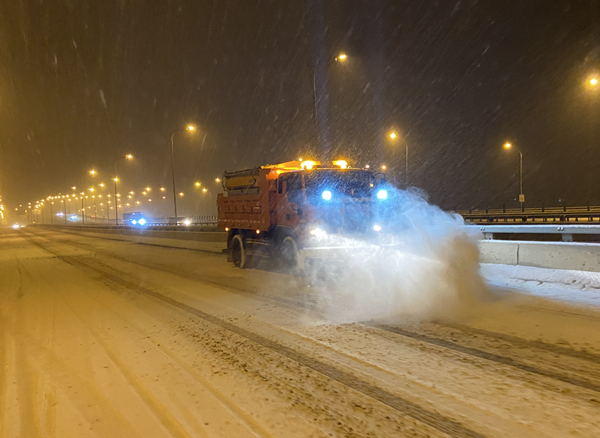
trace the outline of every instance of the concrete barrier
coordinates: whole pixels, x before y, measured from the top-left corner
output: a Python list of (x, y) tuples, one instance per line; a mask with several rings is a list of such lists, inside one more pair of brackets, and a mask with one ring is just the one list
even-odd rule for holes
[(518, 263), (519, 265), (558, 269), (589, 271), (596, 272), (600, 272), (600, 244), (582, 243), (538, 242), (523, 242), (519, 244)]
[(480, 241), (480, 256), (483, 263), (501, 264), (514, 265), (518, 265), (519, 244), (515, 242), (499, 241)]
[(584, 243), (558, 242), (494, 241), (480, 241), (481, 263), (520, 265), (553, 269), (574, 270), (600, 272), (600, 244)]
[[(494, 241), (484, 240), (479, 243), (482, 263), (517, 265), (556, 269), (589, 271), (600, 272), (600, 244), (586, 243), (558, 242), (504, 241)], [(93, 237), (100, 237), (108, 239), (175, 248), (191, 249), (215, 253), (221, 253), (226, 247), (226, 233), (212, 229), (205, 231), (182, 231), (142, 229), (89, 229), (52, 226), (47, 228), (65, 232)]]
[(61, 227), (53, 226), (51, 227), (43, 227), (57, 231), (91, 237), (100, 237), (106, 239), (174, 248), (191, 249), (201, 251), (217, 253), (222, 253), (226, 246), (227, 234), (221, 231), (168, 231), (145, 229), (136, 230), (134, 229), (113, 229), (73, 227)]

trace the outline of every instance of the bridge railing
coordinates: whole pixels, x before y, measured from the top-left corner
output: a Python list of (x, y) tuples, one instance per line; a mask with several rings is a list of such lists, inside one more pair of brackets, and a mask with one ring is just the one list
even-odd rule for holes
[(564, 242), (584, 241), (587, 242), (600, 242), (600, 225), (545, 225), (530, 224), (526, 225), (491, 225), (479, 226), (479, 230), (483, 233), (485, 240), (511, 240), (534, 241), (538, 240), (547, 241), (560, 240)]
[(573, 222), (600, 223), (600, 206), (577, 206), (569, 207), (564, 206), (560, 207), (538, 207), (526, 208), (522, 210), (518, 208), (510, 209), (480, 209), (462, 210), (456, 211), (466, 220), (476, 224), (489, 223), (506, 223), (541, 222), (566, 223)]

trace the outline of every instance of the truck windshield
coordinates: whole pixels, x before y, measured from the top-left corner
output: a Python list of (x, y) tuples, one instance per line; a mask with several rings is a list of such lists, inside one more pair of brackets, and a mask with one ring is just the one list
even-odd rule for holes
[(331, 190), (351, 198), (359, 198), (370, 197), (375, 183), (375, 179), (372, 173), (364, 170), (341, 170), (334, 169), (330, 170), (316, 170), (305, 173), (305, 185), (307, 196), (321, 195), (322, 190)]

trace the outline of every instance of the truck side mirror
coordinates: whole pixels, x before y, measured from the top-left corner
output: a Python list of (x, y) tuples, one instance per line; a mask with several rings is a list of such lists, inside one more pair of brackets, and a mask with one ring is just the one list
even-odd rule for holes
[(376, 185), (379, 185), (384, 184), (387, 182), (386, 177), (384, 173), (376, 173), (374, 176)]

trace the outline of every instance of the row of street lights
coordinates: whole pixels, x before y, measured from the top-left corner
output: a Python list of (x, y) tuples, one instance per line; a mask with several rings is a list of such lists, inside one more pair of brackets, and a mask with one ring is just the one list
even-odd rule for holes
[[(27, 211), (33, 214), (42, 213), (44, 206), (48, 205), (50, 209), (50, 215), (52, 223), (55, 219), (54, 218), (53, 206), (57, 203), (65, 206), (56, 214), (63, 218), (66, 225), (68, 217), (72, 218), (73, 216), (69, 214), (68, 204), (81, 200), (81, 210), (82, 223), (85, 223), (85, 211), (94, 207), (93, 216), (95, 224), (98, 219), (97, 201), (100, 201), (104, 217), (107, 222), (110, 221), (110, 210), (114, 208), (111, 204), (111, 195), (107, 193), (103, 195), (101, 193), (97, 193), (99, 189), (106, 188), (104, 182), (85, 189), (82, 193), (64, 194), (60, 194), (48, 197), (43, 200), (36, 201), (34, 205), (29, 203)], [(135, 205), (139, 205), (144, 201), (152, 203), (153, 199), (151, 186), (147, 186), (138, 193), (144, 196), (138, 200), (134, 200), (135, 191), (129, 191), (126, 196), (128, 199), (121, 199), (121, 195), (117, 192), (115, 195), (115, 207), (116, 213), (123, 203), (123, 209)], [(196, 181), (192, 186), (200, 190), (201, 195), (209, 194), (212, 201), (212, 190), (204, 186), (200, 181)], [(158, 199), (166, 200), (165, 191), (166, 187), (160, 187), (157, 196)], [(94, 205), (86, 206), (85, 202), (89, 199), (93, 199)], [(87, 171), (91, 175), (95, 175), (99, 174), (95, 171)], [(180, 192), (177, 196), (184, 198), (184, 192)], [(221, 182), (220, 178), (215, 178), (216, 183)], [(78, 187), (74, 186), (70, 188), (75, 191)], [(74, 213), (78, 215), (77, 208)], [(104, 196), (106, 201), (102, 202)], [(89, 195), (85, 194), (89, 191)]]
[[(523, 209), (525, 198), (523, 190), (523, 155), (520, 149), (516, 149), (519, 154), (519, 201), (521, 204), (521, 208)], [(405, 139), (401, 139), (404, 143), (405, 147), (405, 184), (407, 188), (408, 186), (408, 144)], [(503, 146), (505, 150), (509, 150), (513, 149), (513, 144), (510, 142), (505, 142)], [(390, 140), (395, 140), (399, 138), (398, 134), (392, 131), (389, 135)], [(599, 82), (593, 77), (590, 81), (590, 85), (595, 85)], [(382, 170), (386, 169), (386, 165), (381, 165)]]
[[(174, 159), (174, 141), (176, 134), (186, 132), (196, 132), (196, 126), (189, 124), (183, 129), (178, 130), (172, 133), (170, 140), (171, 171), (173, 199), (173, 211), (176, 223), (177, 225), (179, 222), (177, 212), (177, 197), (176, 182)], [(114, 175), (113, 179), (114, 183), (115, 209), (115, 222), (118, 226), (118, 210), (119, 206), (118, 181), (119, 181), (117, 169), (118, 163), (122, 160), (133, 160), (133, 154), (127, 154), (119, 157), (114, 163)], [(84, 203), (86, 197), (84, 192), (81, 193), (82, 207), (82, 224), (85, 224), (85, 207)], [(93, 169), (86, 172), (86, 173), (82, 178), (82, 186), (85, 186), (85, 179), (88, 175), (93, 177), (97, 175), (96, 169)], [(205, 186), (201, 191), (205, 194), (208, 190)], [(37, 205), (43, 206), (43, 201), (38, 201)], [(201, 182), (195, 182), (196, 187), (200, 186)], [(185, 193), (181, 192), (178, 196), (183, 197)], [(220, 178), (216, 178), (215, 181), (220, 182)], [(75, 185), (71, 189), (76, 190)], [(164, 192), (164, 186), (160, 190)], [(48, 199), (55, 199), (52, 197), (48, 197)], [(104, 183), (100, 185), (104, 188)], [(94, 187), (89, 190), (94, 191)], [(107, 213), (107, 221), (109, 219)]]
[[(174, 153), (174, 138), (177, 133), (182, 132), (192, 132), (196, 131), (195, 126), (190, 124), (186, 126), (184, 130), (178, 130), (173, 133), (170, 138), (171, 165), (173, 200), (173, 210), (176, 223), (178, 223), (177, 208), (177, 196), (175, 178)], [(114, 175), (113, 179), (114, 183), (115, 209), (115, 224), (119, 224), (118, 213), (119, 204), (118, 206), (118, 181), (119, 181), (117, 169), (118, 163), (123, 160), (133, 160), (133, 154), (127, 154), (119, 157), (114, 163)], [(85, 224), (85, 196), (84, 198), (85, 192), (81, 192), (82, 208), (82, 224)], [(87, 172), (82, 178), (82, 186), (85, 186), (85, 178), (89, 175), (93, 177), (98, 173), (93, 169)], [(76, 190), (75, 185), (71, 189)], [(43, 205), (43, 200), (42, 203), (37, 205)], [(182, 192), (179, 196), (183, 196)]]
[[(196, 131), (196, 126), (189, 124), (183, 129), (179, 129), (173, 132), (170, 138), (171, 173), (172, 181), (173, 203), (173, 211), (176, 225), (179, 221), (177, 210), (177, 197), (176, 182), (174, 159), (174, 141), (176, 134), (188, 132), (192, 133)], [(114, 163), (114, 170), (115, 214), (115, 222), (118, 226), (118, 181), (117, 164), (122, 160), (133, 160), (133, 154), (128, 154), (119, 157)], [(405, 147), (405, 184), (407, 188), (409, 184), (409, 147), (405, 138), (399, 136), (396, 132), (392, 131), (388, 135), (391, 141), (397, 141), (401, 139)], [(522, 207), (524, 203), (523, 184), (523, 158), (521, 150), (517, 149), (520, 157), (519, 166), (519, 201)], [(339, 53), (335, 59), (336, 62), (345, 63), (348, 61), (348, 56), (344, 53)], [(596, 77), (592, 77), (587, 80), (587, 85), (594, 88), (600, 83)], [(82, 223), (85, 224), (85, 204), (84, 192), (81, 192), (82, 206)], [(90, 170), (82, 179), (82, 186), (85, 186), (84, 179), (87, 175), (96, 176), (96, 170)], [(315, 88), (315, 119), (318, 118), (316, 87)], [(514, 147), (509, 141), (504, 144), (505, 150), (509, 150)], [(385, 164), (380, 167), (384, 172), (387, 168)], [(200, 183), (196, 182), (196, 187), (200, 187)], [(220, 178), (216, 178), (216, 182), (220, 182)], [(182, 191), (179, 195), (181, 197), (184, 195)], [(71, 188), (76, 191), (76, 186)], [(313, 85), (314, 83), (314, 71), (313, 73)], [(208, 191), (204, 187), (203, 192)], [(163, 187), (160, 191), (164, 191)], [(109, 219), (107, 213), (107, 221)]]

